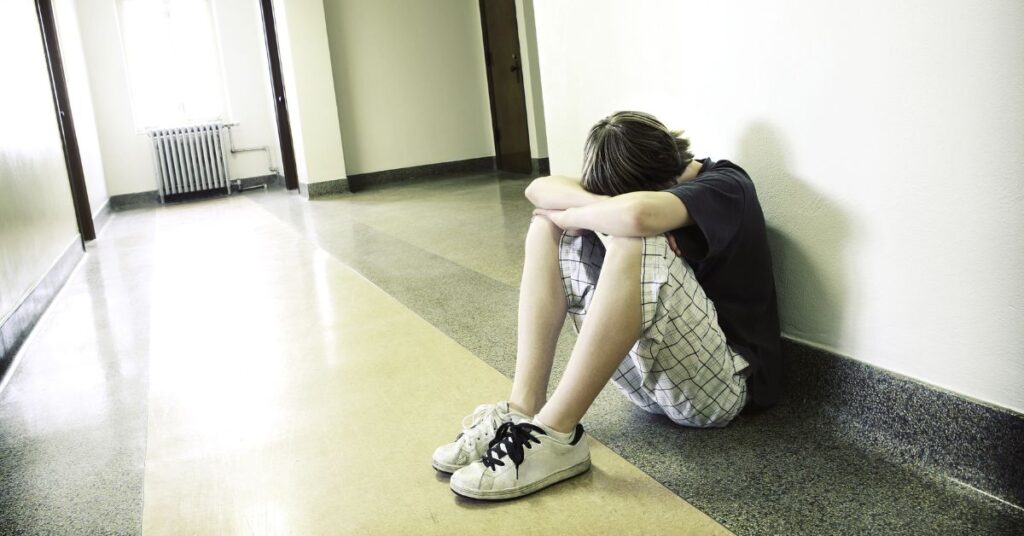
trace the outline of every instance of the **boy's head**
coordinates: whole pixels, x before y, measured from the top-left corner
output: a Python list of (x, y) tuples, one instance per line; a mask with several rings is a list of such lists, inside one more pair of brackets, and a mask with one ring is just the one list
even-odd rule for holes
[(652, 115), (641, 112), (621, 111), (604, 118), (591, 128), (585, 145), (582, 184), (583, 188), (593, 193), (604, 195), (614, 195), (643, 190), (659, 190), (672, 186), (694, 158), (688, 150), (690, 141), (680, 137), (681, 132), (670, 131)]

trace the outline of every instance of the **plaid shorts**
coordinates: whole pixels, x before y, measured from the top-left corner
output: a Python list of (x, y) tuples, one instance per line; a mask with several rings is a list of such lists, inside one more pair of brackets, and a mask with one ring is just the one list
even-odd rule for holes
[[(665, 415), (678, 424), (696, 427), (724, 427), (741, 411), (747, 400), (746, 370), (748, 362), (729, 346), (718, 322), (715, 306), (698, 283), (691, 267), (671, 251), (664, 236), (643, 238), (641, 274), (642, 334), (614, 373), (612, 381), (632, 402), (647, 412)], [(560, 269), (564, 288), (568, 301), (568, 313), (578, 334), (592, 300), (605, 254), (605, 248), (598, 237), (592, 233), (577, 237), (563, 234), (559, 245)]]

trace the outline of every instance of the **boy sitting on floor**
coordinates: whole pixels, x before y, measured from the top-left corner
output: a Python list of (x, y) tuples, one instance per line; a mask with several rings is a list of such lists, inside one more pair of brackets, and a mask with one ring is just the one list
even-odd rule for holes
[[(461, 496), (489, 500), (520, 497), (586, 471), (590, 466), (589, 446), (580, 420), (610, 378), (635, 405), (688, 427), (721, 427), (732, 421), (749, 401), (764, 407), (778, 401), (781, 381), (780, 337), (774, 281), (763, 215), (752, 180), (742, 168), (726, 160), (694, 160), (688, 142), (647, 113), (619, 111), (594, 125), (586, 142), (582, 181), (559, 176), (538, 178), (525, 191), (536, 208), (528, 233), (519, 303), (517, 361), (510, 399), (478, 407), (456, 440), (434, 451), (433, 467), (451, 473), (450, 488)], [(579, 334), (564, 373), (550, 401), (546, 396), (557, 338), (567, 315)]]

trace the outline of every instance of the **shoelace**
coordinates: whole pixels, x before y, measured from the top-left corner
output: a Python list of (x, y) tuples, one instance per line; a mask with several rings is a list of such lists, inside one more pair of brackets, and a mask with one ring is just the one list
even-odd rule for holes
[[(463, 430), (462, 436), (475, 442), (485, 433), (489, 433), (496, 425), (502, 421), (501, 414), (497, 404), (483, 404), (476, 407), (473, 413), (463, 418), (462, 424)], [(479, 425), (487, 423), (485, 427)]]
[(519, 423), (505, 422), (497, 429), (495, 437), (489, 444), (489, 448), (484, 454), (482, 460), (484, 466), (496, 472), (496, 465), (505, 465), (501, 458), (508, 456), (515, 466), (517, 480), (518, 478), (518, 469), (524, 459), (524, 448), (531, 448), (531, 442), (540, 443), (540, 439), (533, 435), (533, 432), (545, 434), (543, 430), (536, 426), (529, 423)]

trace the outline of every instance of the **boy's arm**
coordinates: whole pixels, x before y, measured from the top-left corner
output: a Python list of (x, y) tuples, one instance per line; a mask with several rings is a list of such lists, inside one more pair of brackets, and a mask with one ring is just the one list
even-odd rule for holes
[(578, 179), (561, 176), (549, 176), (534, 179), (526, 189), (525, 194), (528, 200), (537, 208), (559, 210), (585, 206), (609, 198), (588, 192), (582, 188)]
[(553, 210), (539, 207), (535, 213), (543, 214), (558, 226), (566, 230), (586, 229), (615, 236), (645, 237), (658, 235), (693, 223), (688, 211), (681, 199), (672, 193), (642, 191), (629, 193), (604, 199), (584, 206), (570, 207), (564, 210)]

